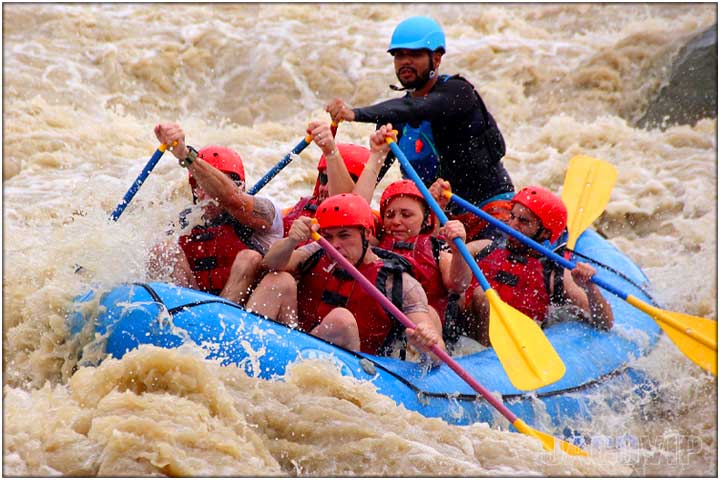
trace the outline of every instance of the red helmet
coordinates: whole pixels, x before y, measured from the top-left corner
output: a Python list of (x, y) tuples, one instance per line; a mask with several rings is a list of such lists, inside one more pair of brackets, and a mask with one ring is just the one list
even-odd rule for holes
[(370, 206), (362, 196), (350, 193), (345, 193), (329, 197), (322, 202), (317, 208), (315, 216), (321, 228), (346, 227), (358, 226), (366, 229), (371, 232), (374, 230), (374, 217)]
[[(224, 173), (240, 177), (235, 180), (240, 180), (245, 181), (245, 173), (243, 163), (240, 155), (230, 148), (219, 146), (208, 146), (198, 151), (198, 157), (202, 159)], [(190, 173), (189, 180), (192, 188), (196, 188), (196, 182)]]
[(551, 235), (550, 241), (555, 242), (562, 234), (566, 226), (568, 216), (566, 207), (559, 197), (543, 187), (537, 186), (528, 186), (519, 191), (513, 198), (511, 202), (523, 205), (539, 218), (544, 228), (550, 231)]
[[(337, 144), (336, 146), (345, 163), (347, 169), (350, 174), (359, 177), (362, 173), (363, 169), (369, 158), (370, 154), (370, 150), (367, 148), (359, 145), (351, 144)], [(325, 154), (323, 154), (320, 159), (317, 168), (321, 172), (327, 169), (327, 162)]]
[(430, 221), (430, 225), (435, 225), (435, 217), (422, 194), (413, 181), (408, 179), (403, 179), (391, 183), (383, 192), (380, 201), (380, 216), (384, 219), (386, 209), (391, 200), (399, 196), (406, 196), (418, 199), (422, 204), (424, 209), (429, 212), (428, 217)]
[[(346, 167), (349, 173), (357, 178), (359, 178), (369, 158), (370, 150), (361, 146), (353, 144), (335, 144), (344, 161)], [(318, 172), (322, 173), (326, 171), (327, 167), (327, 160), (324, 153), (321, 157), (317, 166)], [(319, 194), (320, 182), (317, 180), (313, 192), (313, 197), (317, 197)]]

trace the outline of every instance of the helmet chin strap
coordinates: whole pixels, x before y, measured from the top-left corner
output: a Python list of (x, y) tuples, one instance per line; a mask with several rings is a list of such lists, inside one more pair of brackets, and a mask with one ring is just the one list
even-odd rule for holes
[[(414, 92), (418, 89), (415, 87), (409, 87), (411, 88), (399, 86), (390, 83), (389, 88), (395, 91), (403, 91)], [(432, 80), (436, 75), (436, 74), (435, 70), (430, 70), (428, 76), (428, 81)], [(428, 83), (426, 82), (423, 86), (424, 86)]]
[[(524, 254), (528, 256), (537, 256), (538, 252), (537, 251), (521, 242), (516, 242), (513, 246), (507, 245), (508, 250), (514, 253), (519, 253)], [(531, 239), (541, 244), (544, 241), (539, 238), (547, 229), (542, 225), (531, 235), (526, 235)]]
[[(530, 238), (535, 241), (539, 243), (543, 243), (543, 241), (549, 238), (546, 237), (543, 239), (540, 238), (544, 232), (550, 232), (545, 227), (541, 225), (538, 229)], [(532, 252), (536, 253), (538, 252), (533, 249), (531, 249)]]
[(362, 238), (362, 252), (360, 257), (358, 261), (354, 266), (357, 268), (359, 268), (363, 261), (369, 247), (369, 242), (365, 235), (365, 230), (363, 227)]
[(399, 86), (392, 84), (391, 85), (390, 83), (389, 88), (395, 91), (406, 91), (413, 92), (417, 89), (413, 88), (407, 88)]
[(421, 230), (420, 232), (427, 231), (431, 231), (434, 226), (429, 220), (430, 218), (430, 211), (429, 207), (425, 207), (423, 215), (422, 225)]
[(433, 79), (437, 75), (436, 70), (436, 66), (434, 65), (433, 56), (433, 52), (430, 52), (428, 56), (429, 58), (429, 64), (430, 68), (429, 75), (429, 80)]

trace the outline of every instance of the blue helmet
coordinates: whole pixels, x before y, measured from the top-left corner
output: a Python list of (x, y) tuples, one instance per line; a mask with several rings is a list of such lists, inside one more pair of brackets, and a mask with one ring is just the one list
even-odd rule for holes
[(432, 51), (441, 50), (441, 53), (445, 53), (445, 36), (441, 27), (436, 21), (431, 18), (423, 16), (415, 16), (407, 19), (398, 24), (393, 33), (388, 50), (392, 54), (395, 49), (408, 49), (413, 50), (426, 49)]

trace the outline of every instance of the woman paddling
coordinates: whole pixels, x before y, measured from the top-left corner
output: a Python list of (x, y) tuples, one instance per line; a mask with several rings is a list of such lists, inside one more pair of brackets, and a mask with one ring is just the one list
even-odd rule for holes
[[(460, 238), (465, 242), (466, 234), (463, 224), (456, 220), (450, 221), (435, 234), (435, 218), (420, 192), (411, 180), (399, 180), (389, 185), (383, 193), (380, 202), (381, 230), (377, 235), (380, 247), (397, 253), (406, 258), (412, 266), (412, 274), (425, 289), (431, 309), (431, 315), (436, 316), (443, 325), (445, 341), (454, 341), (453, 326), (458, 311), (457, 302), (470, 283), (472, 276), (470, 268), (456, 252), (452, 239)], [(393, 134), (391, 125), (387, 124), (376, 131), (370, 138), (370, 157), (353, 191), (370, 201), (374, 191), (378, 174), (390, 149), (385, 138)]]

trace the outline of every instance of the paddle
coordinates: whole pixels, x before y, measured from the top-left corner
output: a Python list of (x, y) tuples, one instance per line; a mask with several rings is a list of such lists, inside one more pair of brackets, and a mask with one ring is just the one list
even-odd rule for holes
[(613, 165), (602, 160), (582, 155), (571, 157), (566, 174), (561, 197), (568, 209), (568, 219), (567, 224), (568, 232), (567, 249), (573, 250), (578, 237), (600, 216), (605, 209), (610, 197), (611, 192), (617, 178), (617, 171)]
[[(444, 351), (434, 344), (431, 351), (444, 362), (463, 380), (482, 396), (520, 432), (540, 440), (545, 449), (552, 451), (557, 447), (571, 455), (588, 456), (585, 451), (569, 443), (533, 429), (515, 415), (496, 398)], [(407, 328), (415, 329), (416, 325), (388, 299), (324, 238), (317, 233), (313, 231), (312, 236), (322, 247), (344, 270), (352, 276), (369, 295), (375, 299), (390, 313)]]
[[(584, 230), (592, 224), (606, 208), (617, 174), (615, 168), (607, 162), (587, 156), (576, 156), (571, 159), (562, 192), (562, 198), (568, 209), (569, 216), (568, 227), (568, 248), (572, 250), (576, 240)], [(676, 312), (665, 311), (646, 303), (634, 296), (609, 289), (603, 285), (599, 285), (652, 317), (675, 344), (688, 358), (705, 370), (717, 375), (717, 322), (699, 317)]]
[[(559, 380), (565, 374), (565, 367), (562, 361), (536, 322), (501, 300), (497, 292), (493, 290), (462, 240), (456, 237), (453, 242), (464, 259), (468, 264), (486, 295), (490, 305), (490, 316), (489, 323), (490, 341), (512, 384), (520, 390), (534, 390)], [(386, 139), (407, 174), (414, 182), (443, 226), (449, 219), (433, 198), (398, 145), (390, 138)]]
[(309, 145), (312, 140), (312, 136), (307, 135), (284, 157), (251, 188), (246, 192), (250, 195), (255, 195), (283, 169), (292, 161), (292, 155), (298, 155)]
[[(675, 312), (666, 311), (650, 305), (636, 297), (628, 294), (611, 285), (594, 275), (591, 279), (594, 283), (651, 316), (660, 326), (667, 335), (688, 358), (707, 371), (717, 376), (717, 322), (703, 318)], [(566, 259), (526, 236), (456, 195), (446, 190), (445, 195), (452, 201), (469, 211), (479, 216), (493, 225), (531, 247), (565, 268), (572, 270), (577, 264)], [(577, 198), (592, 198), (594, 194), (585, 194)], [(603, 189), (607, 188), (606, 184), (602, 183), (598, 188)], [(593, 188), (594, 183), (587, 183), (587, 188)], [(583, 211), (575, 215), (586, 215)], [(577, 209), (576, 204), (572, 206)]]
[[(295, 147), (256, 183), (247, 193), (254, 196), (257, 193), (268, 183), (283, 169), (292, 161), (292, 155), (298, 155), (309, 145), (312, 140), (312, 136), (307, 134)], [(337, 132), (338, 123), (334, 122), (331, 122), (331, 132), (334, 138)]]
[[(148, 161), (143, 169), (126, 193), (121, 201), (110, 215), (110, 219), (113, 221), (117, 221), (124, 211), (139, 189), (156, 165), (164, 153), (167, 149), (166, 144), (161, 144), (156, 150)], [(74, 273), (79, 273), (85, 268), (77, 263), (73, 265)], [(172, 146), (177, 145), (175, 141)]]
[(111, 214), (110, 219), (114, 221), (117, 221), (127, 206), (135, 195), (150, 173), (154, 168), (168, 147), (164, 144), (161, 144), (156, 150), (147, 163), (141, 172), (126, 193), (122, 200)]

